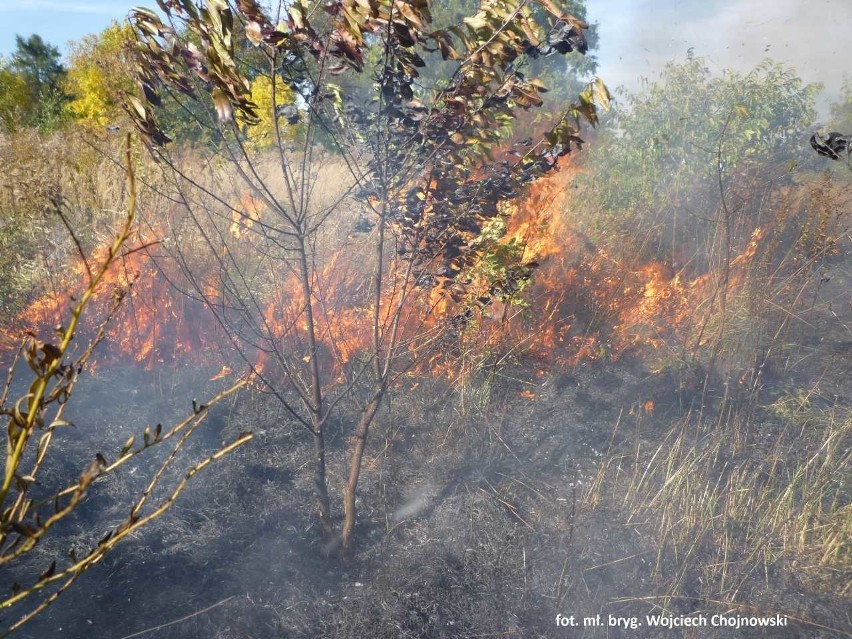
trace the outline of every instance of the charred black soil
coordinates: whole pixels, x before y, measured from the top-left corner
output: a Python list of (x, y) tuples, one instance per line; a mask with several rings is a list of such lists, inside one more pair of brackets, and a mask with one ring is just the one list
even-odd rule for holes
[[(459, 409), (459, 392), (442, 381), (394, 392), (374, 431), (359, 492), (356, 559), (344, 562), (333, 547), (322, 546), (313, 512), (309, 436), (268, 396), (246, 393), (210, 414), (190, 455), (196, 457), (242, 430), (254, 430), (257, 439), (205, 472), (204, 479), (191, 485), (167, 515), (105, 558), (53, 606), (21, 631), (20, 637), (164, 638), (369, 637), (829, 637), (849, 634), (848, 596), (837, 590), (848, 576), (837, 574), (834, 583), (802, 579), (795, 560), (783, 555), (757, 569), (746, 557), (732, 557), (726, 578), (739, 580), (733, 596), (708, 568), (717, 554), (700, 535), (687, 550), (652, 524), (652, 510), (631, 517), (634, 482), (624, 480), (641, 471), (674, 422), (716, 421), (727, 404), (720, 397), (683, 389), (683, 373), (647, 371), (639, 361), (625, 357), (618, 362), (584, 364), (555, 375), (536, 376), (534, 362), (491, 379), (488, 398), (475, 408)], [(211, 393), (216, 386), (185, 370), (168, 381), (129, 369), (104, 371), (77, 392), (76, 431), (69, 435), (63, 464), (80, 465), (93, 440), (119, 442), (151, 421), (179, 417), (189, 393)], [(130, 468), (96, 485), (89, 502), (43, 552), (79, 544), (95, 518), (103, 525), (124, 515), (116, 508), (144, 486), (143, 471)], [(709, 619), (715, 614), (770, 617), (783, 614), (789, 626), (777, 628), (649, 628), (645, 616), (657, 614)], [(330, 438), (330, 487), (334, 493), (342, 489), (344, 417)], [(773, 420), (753, 414), (749, 423), (766, 431), (749, 450), (756, 458), (773, 440)], [(97, 383), (105, 378), (135, 401), (120, 414)], [(709, 442), (698, 428), (683, 443), (698, 450)], [(609, 627), (610, 616), (639, 619), (640, 627)], [(559, 626), (557, 615), (576, 618), (577, 627)], [(762, 391), (783, 396), (781, 387)]]

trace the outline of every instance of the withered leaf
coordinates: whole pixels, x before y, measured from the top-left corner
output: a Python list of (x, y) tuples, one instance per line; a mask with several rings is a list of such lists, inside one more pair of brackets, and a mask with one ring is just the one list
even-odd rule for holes
[(233, 119), (233, 106), (229, 98), (223, 90), (217, 87), (213, 89), (212, 95), (215, 109), (216, 109), (219, 120), (224, 123), (229, 122)]
[(245, 28), (246, 35), (253, 46), (258, 47), (263, 41), (263, 34), (261, 25), (255, 21), (249, 21)]
[(62, 356), (62, 352), (60, 348), (50, 343), (41, 343), (40, 348), (44, 354), (44, 359), (45, 365), (50, 365), (54, 361), (58, 359)]
[(610, 108), (612, 97), (610, 92), (606, 86), (600, 78), (595, 78), (592, 82), (592, 93), (597, 104), (606, 111)]
[(56, 568), (56, 560), (53, 560), (49, 567), (39, 576), (38, 581), (42, 581), (48, 579), (54, 575)]
[(813, 134), (810, 139), (810, 143), (813, 149), (820, 155), (835, 160), (839, 160), (843, 154), (848, 154), (852, 149), (852, 143), (850, 143), (850, 137), (837, 132), (830, 132), (827, 136), (823, 136), (818, 133)]
[(393, 4), (398, 12), (407, 20), (417, 27), (422, 29), (424, 26), (423, 22), (412, 6), (408, 2), (398, 1)]
[(122, 456), (128, 452), (134, 444), (135, 440), (135, 436), (130, 436), (121, 449), (120, 454)]
[(18, 522), (12, 522), (11, 526), (14, 531), (20, 535), (29, 538), (35, 537), (39, 530), (29, 525)]

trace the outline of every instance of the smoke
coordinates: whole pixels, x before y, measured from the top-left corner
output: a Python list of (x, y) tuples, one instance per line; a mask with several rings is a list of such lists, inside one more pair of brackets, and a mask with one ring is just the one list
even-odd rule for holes
[(767, 57), (794, 67), (804, 81), (822, 83), (825, 87), (817, 105), (822, 119), (828, 112), (828, 106), (839, 94), (844, 74), (850, 74), (848, 25), (852, 23), (852, 4), (846, 0), (814, 0), (805, 6), (798, 0), (739, 0), (735, 3), (710, 0), (590, 0), (589, 19), (599, 23), (600, 47), (598, 54), (600, 76), (612, 87), (623, 86), (630, 91), (638, 88), (641, 76), (655, 80), (666, 61), (684, 59), (691, 48), (696, 56), (704, 56), (714, 73), (728, 67), (745, 74)]

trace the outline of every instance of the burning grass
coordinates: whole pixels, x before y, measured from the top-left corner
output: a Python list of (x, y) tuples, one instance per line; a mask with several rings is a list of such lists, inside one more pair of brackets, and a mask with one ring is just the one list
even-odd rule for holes
[[(99, 292), (93, 298), (91, 315), (85, 319), (80, 329), (83, 344), (93, 337), (97, 328), (97, 318), (103, 317), (117, 295), (126, 297), (122, 309), (106, 331), (107, 348), (95, 359), (98, 365), (113, 364), (130, 361), (147, 367), (204, 361), (212, 366), (221, 360), (220, 340), (204, 305), (181, 294), (172, 287), (150, 254), (137, 248), (125, 253), (105, 277)], [(7, 331), (7, 341), (26, 330), (48, 335), (51, 327), (60, 324), (76, 294), (68, 292), (82, 290), (87, 275), (84, 265), (79, 261), (76, 266), (65, 273), (63, 281), (56, 283), (55, 291), (33, 301), (14, 323), (17, 328)], [(101, 249), (87, 259), (97, 264), (103, 257)]]
[[(545, 366), (570, 367), (593, 360), (616, 361), (626, 353), (648, 358), (652, 368), (683, 367), (720, 359), (728, 370), (741, 372), (756, 365), (757, 351), (780, 355), (775, 342), (807, 301), (814, 269), (829, 259), (842, 232), (844, 207), (833, 205), (835, 186), (801, 187), (767, 195), (767, 223), (743, 229), (726, 267), (718, 261), (690, 266), (628, 256), (628, 247), (594, 242), (577, 230), (584, 222), (573, 213), (581, 206), (573, 188), (579, 169), (568, 159), (561, 159), (560, 171), (534, 184), (527, 200), (506, 210), (509, 225), (498, 249), (516, 252), (534, 273), (529, 283), (481, 265), (472, 271), (463, 297), (449, 284), (430, 291), (409, 287), (411, 312), (401, 319), (410, 375), (427, 374), (457, 378), (526, 352)], [(222, 347), (242, 335), (245, 359), (258, 369), (274, 365), (278, 349), (307, 358), (304, 319), (305, 298), (297, 274), (275, 257), (275, 247), (263, 243), (253, 231), (271, 216), (258, 199), (237, 188), (228, 200), (204, 202), (210, 218), (198, 228), (186, 218), (186, 212), (153, 194), (148, 226), (139, 242), (149, 248), (127, 254), (94, 305), (105, 306), (117, 291), (129, 291), (125, 313), (108, 329), (111, 348), (101, 356), (106, 360), (130, 359), (149, 367), (193, 362), (236, 368), (234, 357)], [(317, 354), (329, 380), (343, 381), (369, 343), (367, 290), (370, 277), (353, 258), (363, 248), (364, 232), (357, 232), (359, 206), (348, 197), (342, 167), (330, 162), (313, 167), (319, 187), (314, 214), (320, 219), (332, 209), (351, 208), (324, 226), (311, 252), (317, 279), (310, 305), (319, 324)], [(68, 304), (67, 291), (77, 289), (85, 271), (80, 260), (52, 285), (51, 292), (33, 301), (5, 332), (2, 343), (26, 330), (49, 331)], [(387, 288), (383, 309), (395, 309), (404, 281)], [(515, 293), (494, 297), (489, 292), (496, 278)], [(214, 168), (207, 181), (228, 180)], [(718, 345), (719, 355), (711, 357), (711, 344)], [(221, 246), (208, 238), (227, 238)], [(240, 301), (255, 299), (256, 309)], [(485, 306), (471, 300), (491, 298)]]

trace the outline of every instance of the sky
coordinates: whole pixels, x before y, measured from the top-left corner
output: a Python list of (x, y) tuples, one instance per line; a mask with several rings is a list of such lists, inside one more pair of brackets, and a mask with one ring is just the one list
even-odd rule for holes
[[(683, 60), (691, 47), (695, 56), (703, 56), (714, 71), (730, 67), (745, 74), (766, 57), (791, 65), (806, 82), (822, 82), (826, 86), (820, 100), (822, 114), (826, 114), (828, 101), (838, 97), (844, 74), (852, 76), (852, 42), (849, 35), (852, 24), (852, 0), (674, 0), (586, 0), (590, 20), (600, 24), (599, 74), (610, 87), (638, 88), (641, 76), (655, 80), (666, 61)], [(14, 49), (14, 35), (36, 33), (66, 52), (68, 42), (105, 28), (113, 20), (122, 20), (135, 5), (156, 6), (152, 0), (0, 0), (0, 55), (8, 56)]]
[(696, 56), (703, 56), (713, 72), (730, 67), (745, 74), (767, 57), (794, 67), (803, 80), (826, 85), (820, 100), (821, 115), (826, 115), (828, 102), (839, 96), (844, 74), (852, 78), (852, 0), (690, 0), (587, 0), (590, 21), (599, 23), (600, 41), (600, 75), (610, 87), (637, 88), (642, 75), (654, 81), (667, 60), (684, 60), (690, 47)]
[(26, 36), (35, 33), (41, 35), (43, 39), (59, 48), (62, 53), (67, 52), (67, 43), (71, 40), (78, 40), (90, 33), (100, 32), (114, 20), (122, 21), (132, 7), (140, 5), (157, 6), (154, 0), (138, 0), (134, 1), (120, 0), (0, 0), (0, 55), (9, 56), (15, 48), (15, 34)]

